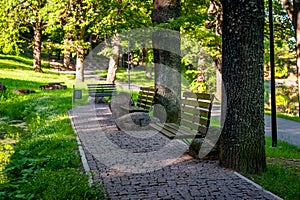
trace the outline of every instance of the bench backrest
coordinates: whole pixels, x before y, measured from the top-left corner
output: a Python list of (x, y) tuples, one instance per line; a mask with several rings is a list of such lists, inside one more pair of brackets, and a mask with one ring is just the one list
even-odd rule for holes
[(151, 110), (154, 103), (154, 101), (155, 89), (152, 87), (141, 87), (139, 92), (137, 102), (137, 106), (149, 111)]
[(110, 97), (116, 94), (116, 88), (115, 84), (87, 84), (88, 88), (88, 90), (89, 96), (102, 97)]
[(213, 94), (196, 93), (188, 92), (184, 92), (183, 95), (181, 105), (180, 121), (180, 125), (196, 131), (197, 131), (199, 137), (205, 137), (206, 134), (208, 130), (210, 123), (211, 112), (212, 104), (214, 98)]

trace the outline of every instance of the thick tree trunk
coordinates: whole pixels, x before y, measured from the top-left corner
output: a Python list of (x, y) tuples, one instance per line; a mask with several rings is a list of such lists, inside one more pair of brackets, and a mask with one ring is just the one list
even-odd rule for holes
[[(177, 123), (179, 115), (181, 91), (181, 63), (180, 40), (180, 36), (179, 32), (177, 33), (169, 31), (158, 30), (153, 34), (152, 38), (154, 55), (155, 70), (155, 85), (157, 92), (155, 96), (155, 100), (157, 104), (161, 104), (165, 109), (167, 116), (167, 122), (172, 122)], [(152, 22), (157, 24), (164, 23), (168, 23), (170, 19), (179, 17), (181, 9), (180, 4), (180, 0), (154, 0), (152, 16)], [(160, 112), (162, 110), (155, 110), (155, 115), (161, 115)]]
[(226, 93), (227, 101), (226, 117), (221, 137), (221, 142), (220, 165), (224, 167), (231, 168), (238, 171), (243, 171), (249, 173), (259, 173), (266, 170), (265, 143), (264, 120), (264, 86), (263, 61), (264, 47), (263, 43), (264, 21), (264, 0), (237, 1), (234, 3), (229, 0), (223, 0), (223, 36), (222, 69), (223, 81)]
[(42, 71), (41, 62), (41, 39), (42, 25), (42, 21), (39, 17), (38, 19), (34, 27), (33, 26), (34, 32), (34, 37), (33, 54), (33, 65), (34, 71), (39, 72), (44, 72)]
[(79, 46), (77, 50), (76, 65), (76, 81), (79, 82), (84, 82), (84, 49), (81, 45), (80, 48)]
[(116, 34), (112, 39), (111, 44), (112, 42), (112, 55), (110, 57), (108, 70), (106, 82), (109, 84), (114, 84), (116, 79), (116, 73), (118, 65), (118, 61), (121, 48), (120, 43), (120, 39), (118, 34)]

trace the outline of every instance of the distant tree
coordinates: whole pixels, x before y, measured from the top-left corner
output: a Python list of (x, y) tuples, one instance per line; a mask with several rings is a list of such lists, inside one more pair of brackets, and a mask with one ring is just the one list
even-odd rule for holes
[[(32, 49), (33, 47), (33, 67), (36, 72), (42, 72), (41, 63), (42, 31), (47, 27), (49, 18), (49, 14), (59, 9), (60, 4), (55, 4), (58, 3), (54, 1), (40, 0), (2, 0), (0, 4), (0, 16), (1, 20), (0, 24), (1, 30), (8, 30), (6, 31), (1, 31), (0, 45), (3, 49), (4, 53), (20, 53), (20, 43), (24, 42), (24, 39), (21, 39), (22, 33), (28, 32), (33, 34), (29, 40), (33, 40)], [(51, 19), (54, 20), (55, 18)]]
[[(65, 53), (72, 49), (76, 52), (76, 81), (84, 81), (84, 60), (85, 56), (92, 46), (91, 42), (92, 37), (96, 36), (98, 38), (97, 42), (105, 41), (109, 38), (114, 37), (122, 30), (129, 30), (127, 29), (138, 27), (149, 24), (147, 18), (150, 14), (145, 11), (145, 7), (149, 4), (149, 0), (142, 2), (138, 0), (131, 1), (115, 0), (106, 1), (96, 0), (72, 0), (68, 2), (68, 9), (66, 9), (66, 13), (63, 17), (64, 24), (63, 28), (66, 34), (65, 43)], [(114, 82), (115, 76), (115, 72), (117, 65), (118, 55), (109, 55), (111, 62), (112, 73), (109, 73), (109, 82)], [(119, 40), (109, 40), (114, 42)], [(116, 46), (113, 43), (112, 46)]]
[[(67, 9), (62, 13), (63, 29), (65, 32), (65, 53), (68, 54), (70, 53), (70, 48), (74, 50), (76, 54), (76, 81), (80, 82), (84, 82), (84, 60), (87, 50), (89, 47), (89, 39), (91, 32), (92, 27), (100, 20), (101, 14), (100, 16), (102, 6), (101, 5), (102, 1), (88, 0), (72, 0), (67, 2)], [(65, 62), (69, 62), (66, 59)]]
[[(219, 0), (185, 0), (182, 4), (182, 10), (183, 10), (181, 18), (183, 18), (184, 23), (181, 26), (181, 32), (186, 34), (194, 40), (198, 42), (198, 46), (200, 46), (211, 58), (217, 70), (214, 73), (216, 77), (216, 98), (220, 100), (221, 98), (221, 72), (222, 62), (221, 55), (222, 43), (221, 39), (222, 29), (222, 6)], [(210, 76), (211, 82), (214, 78)], [(199, 73), (200, 73), (200, 69), (196, 69)]]
[(265, 142), (264, 119), (264, 81), (263, 77), (264, 35), (264, 0), (258, 0), (238, 1), (224, 0), (222, 2), (223, 7), (222, 52), (222, 72), (224, 85), (226, 93), (226, 100), (224, 96), (223, 102), (227, 101), (227, 107), (224, 109), (226, 116), (220, 140), (221, 142), (220, 165), (224, 167), (231, 168), (238, 171), (243, 171), (249, 173), (260, 173), (266, 170)]
[(286, 11), (289, 17), (292, 22), (295, 31), (296, 49), (296, 60), (297, 70), (298, 88), (298, 96), (299, 114), (299, 118), (300, 116), (300, 1), (298, 0), (293, 0), (292, 2), (289, 0), (281, 0), (282, 3), (284, 8)]
[[(114, 83), (116, 78), (116, 72), (119, 65), (118, 61), (119, 61), (120, 52), (122, 51), (122, 47), (120, 43), (120, 33), (127, 30), (132, 29), (149, 26), (151, 23), (150, 12), (151, 0), (142, 1), (138, 0), (127, 1), (123, 0), (114, 0), (113, 6), (110, 6), (111, 11), (103, 20), (103, 32), (106, 33), (106, 38), (111, 37), (108, 41), (112, 49), (111, 53), (109, 56), (109, 64), (108, 69), (107, 80), (106, 78), (107, 83)], [(109, 28), (105, 23), (105, 22), (109, 24)]]

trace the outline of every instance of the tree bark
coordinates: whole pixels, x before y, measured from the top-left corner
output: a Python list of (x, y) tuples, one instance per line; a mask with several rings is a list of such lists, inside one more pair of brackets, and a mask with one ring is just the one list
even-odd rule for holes
[(79, 46), (77, 50), (76, 65), (76, 81), (79, 82), (84, 82), (84, 48), (81, 46)]
[(64, 58), (63, 63), (65, 68), (68, 69), (70, 68), (70, 62), (71, 46), (71, 35), (72, 34), (68, 33), (66, 35), (65, 43)]
[[(167, 31), (159, 30), (153, 33), (152, 39), (153, 45), (154, 59), (155, 67), (154, 65), (155, 77), (155, 87), (157, 90), (155, 97), (155, 103), (160, 104), (164, 107), (167, 115), (166, 121), (169, 122), (178, 123), (179, 112), (180, 110), (181, 86), (181, 69), (180, 34), (174, 32), (172, 33)], [(174, 19), (180, 16), (181, 7), (180, 6), (180, 0), (154, 0), (152, 16), (152, 22), (155, 24), (165, 23), (169, 23), (169, 20), (173, 18)], [(154, 110), (154, 115), (160, 115), (161, 110)]]
[(66, 69), (69, 69), (70, 67), (70, 51), (67, 51), (66, 49), (66, 54), (65, 52), (64, 57), (63, 64)]
[(300, 1), (298, 0), (293, 0), (293, 6), (290, 0), (281, 0), (282, 4), (288, 15), (293, 24), (295, 31), (296, 49), (296, 60), (297, 72), (298, 90), (298, 104), (299, 108), (298, 112), (299, 118), (300, 116)]
[(84, 82), (84, 66), (85, 50), (84, 44), (85, 40), (86, 27), (84, 26), (85, 27), (80, 27), (80, 32), (78, 36), (77, 52), (76, 53), (77, 57), (76, 58), (76, 81), (79, 82)]
[[(215, 33), (217, 36), (221, 36), (222, 34), (222, 20), (223, 15), (222, 4), (218, 1), (214, 0), (210, 0), (210, 5), (207, 12), (209, 18), (210, 19), (206, 21), (206, 28), (210, 29), (214, 28), (215, 29)], [(222, 58), (215, 58), (214, 61), (216, 68), (216, 94), (215, 98), (218, 100), (221, 100), (222, 98)], [(219, 50), (218, 53), (221, 54), (221, 44), (219, 44), (217, 49)]]
[(215, 58), (216, 72), (216, 93), (215, 98), (220, 101), (221, 101), (222, 97), (222, 74), (221, 70), (222, 66), (222, 60), (221, 58), (217, 58), (216, 60)]
[(294, 0), (294, 26), (295, 30), (296, 46), (296, 59), (297, 71), (298, 89), (298, 104), (299, 108), (298, 112), (300, 118), (300, 0)]
[(33, 25), (34, 33), (34, 37), (33, 54), (33, 63), (34, 71), (37, 72), (44, 72), (42, 71), (41, 62), (41, 43), (42, 25), (42, 21), (40, 17), (38, 17), (38, 18), (34, 26)]
[(286, 11), (291, 21), (295, 20), (293, 18), (293, 7), (290, 0), (281, 0), (282, 3), (284, 8)]
[(227, 101), (226, 116), (221, 136), (221, 141), (220, 164), (221, 166), (248, 173), (260, 173), (266, 170), (265, 142), (264, 121), (264, 75), (263, 71), (264, 47), (263, 41), (264, 37), (264, 0), (259, 0), (239, 1), (223, 0), (223, 21), (222, 40), (223, 44), (222, 59), (222, 72), (224, 85), (227, 99), (222, 100)]
[(116, 79), (116, 73), (118, 65), (118, 61), (120, 52), (120, 47), (121, 49), (119, 35), (117, 34), (114, 36), (113, 37), (111, 42), (112, 44), (112, 55), (110, 57), (108, 70), (106, 82), (109, 84), (114, 84)]

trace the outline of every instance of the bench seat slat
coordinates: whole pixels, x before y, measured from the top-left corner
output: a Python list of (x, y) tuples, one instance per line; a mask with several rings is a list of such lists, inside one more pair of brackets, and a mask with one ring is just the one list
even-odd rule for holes
[(181, 126), (186, 126), (190, 128), (198, 131), (202, 133), (206, 134), (207, 130), (207, 128), (198, 124), (193, 123), (188, 121), (182, 120), (181, 121)]
[[(163, 123), (165, 124), (160, 123), (156, 123), (154, 124), (150, 124), (151, 128), (152, 127), (163, 134), (171, 139), (181, 139), (192, 138), (196, 137), (197, 134), (194, 132), (183, 127), (179, 126), (175, 124)], [(174, 125), (176, 126), (173, 126)]]
[(94, 97), (108, 97), (110, 98), (115, 95), (116, 92), (116, 88), (115, 84), (87, 84), (88, 90), (88, 92), (89, 96)]
[(192, 121), (198, 124), (201, 124), (205, 126), (208, 126), (210, 122), (210, 120), (203, 118), (200, 116), (190, 115), (185, 113), (181, 113), (180, 119), (181, 118), (182, 118), (186, 120)]
[(181, 104), (181, 111), (179, 121), (181, 125), (177, 125), (173, 123), (155, 124), (154, 127), (163, 134), (171, 139), (183, 139), (199, 137), (205, 137), (209, 127), (211, 114), (212, 102), (215, 95), (209, 94), (203, 94), (197, 93), (185, 92), (182, 99)]
[(210, 111), (208, 110), (199, 110), (195, 108), (185, 106), (181, 106), (181, 111), (183, 112), (187, 112), (193, 114), (202, 116), (207, 118), (208, 117), (210, 116)]
[(155, 93), (155, 89), (151, 87), (141, 87), (138, 95), (138, 99), (136, 105), (137, 106), (131, 106), (129, 107), (123, 106), (120, 108), (125, 109), (129, 111), (129, 113), (134, 112), (150, 112), (151, 109), (153, 105), (154, 97)]
[(171, 132), (165, 129), (163, 129), (160, 125), (162, 124), (156, 123), (154, 124), (150, 124), (151, 127), (162, 133), (166, 136), (171, 139), (173, 139), (175, 136), (174, 132)]

